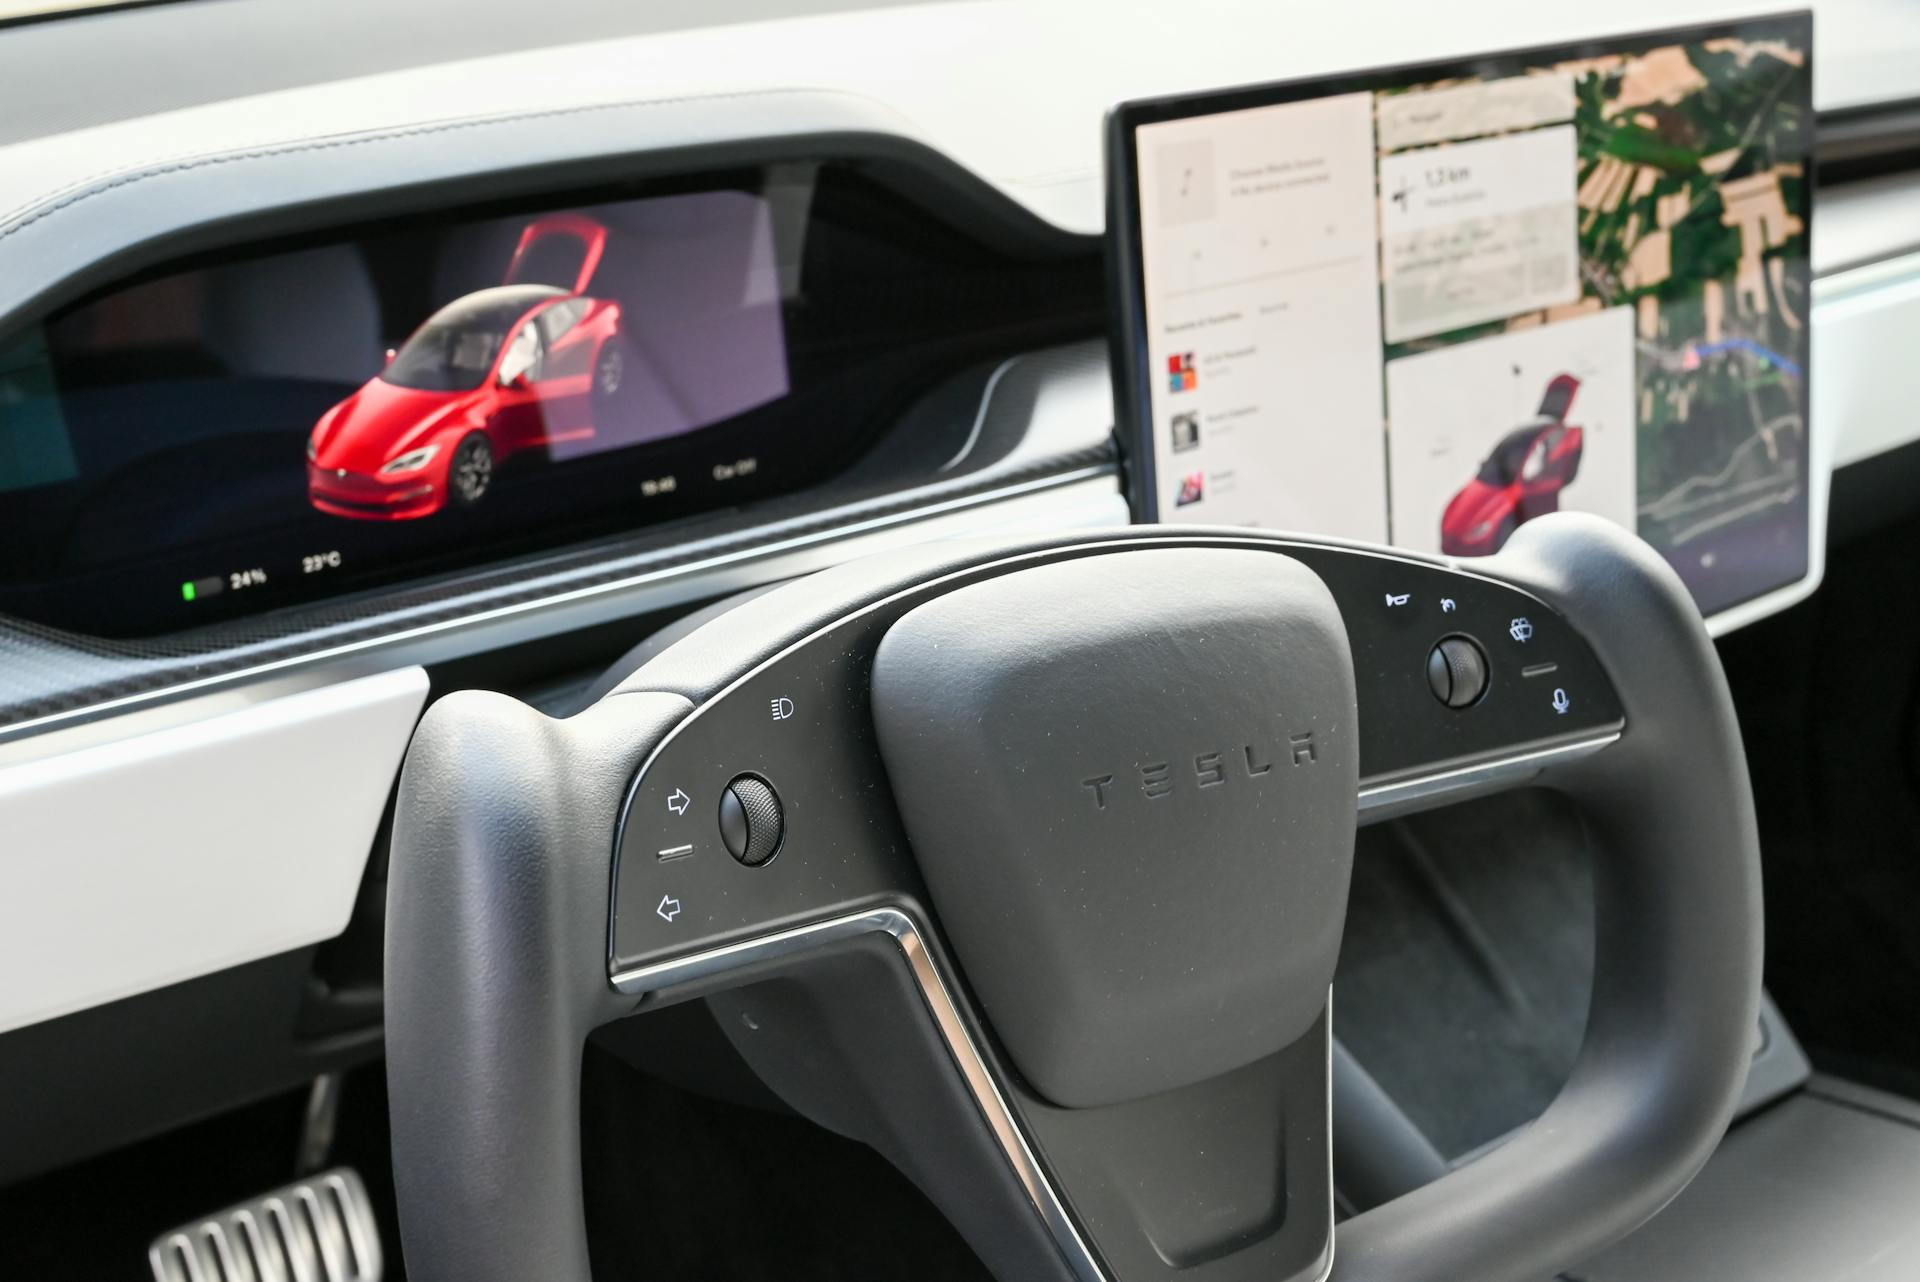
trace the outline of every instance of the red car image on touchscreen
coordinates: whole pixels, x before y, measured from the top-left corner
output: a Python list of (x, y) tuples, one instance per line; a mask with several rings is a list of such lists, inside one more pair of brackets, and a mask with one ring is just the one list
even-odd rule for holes
[[(491, 488), (496, 467), (521, 452), (591, 439), (627, 377), (620, 304), (584, 293), (604, 253), (608, 230), (583, 214), (560, 213), (532, 220), (523, 231), (502, 285), (466, 294), (435, 311), (390, 358), (385, 369), (321, 417), (308, 438), (308, 489), (312, 506), (331, 515), (372, 520), (412, 519), (478, 503)], [(571, 276), (573, 289), (526, 281)]]
[(1534, 420), (1502, 437), (1474, 476), (1447, 504), (1441, 523), (1442, 552), (1456, 556), (1479, 556), (1497, 553), (1520, 523), (1559, 509), (1560, 493), (1577, 477), (1584, 445), (1584, 429), (1565, 423), (1581, 380), (1563, 372), (1550, 380)]

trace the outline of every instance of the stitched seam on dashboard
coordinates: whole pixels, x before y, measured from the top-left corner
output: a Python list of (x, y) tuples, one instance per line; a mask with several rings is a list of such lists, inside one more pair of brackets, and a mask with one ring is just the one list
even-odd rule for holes
[[(239, 151), (204, 153), (130, 171), (105, 170), (83, 177), (57, 192), (37, 197), (0, 215), (0, 240), (88, 199), (151, 178), (232, 163), (409, 139), (463, 130), (614, 111), (647, 109), (707, 102), (761, 99), (788, 96), (845, 98), (852, 101), (875, 102), (865, 96), (838, 90), (790, 88), (687, 95), (665, 98), (589, 104), (504, 115), (468, 117), (385, 130), (302, 141), (288, 140)], [(100, 179), (116, 172), (119, 176), (103, 184)]]

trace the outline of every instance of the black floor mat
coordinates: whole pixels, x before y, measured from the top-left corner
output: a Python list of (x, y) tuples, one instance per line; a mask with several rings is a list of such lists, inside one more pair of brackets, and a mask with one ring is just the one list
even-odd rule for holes
[(159, 1233), (293, 1179), (304, 1097), (291, 1094), (253, 1105), (0, 1191), (0, 1277), (12, 1282), (152, 1282), (145, 1251)]
[(1908, 523), (1832, 549), (1823, 587), (1809, 602), (1722, 640), (1720, 648), (1739, 713), (1755, 793), (1766, 873), (1767, 984), (1774, 999), (1818, 1066), (1907, 1094), (1920, 1094), (1920, 789), (1916, 788), (1916, 700), (1920, 695), (1920, 604), (1912, 590), (1920, 526)]
[[(961, 1238), (909, 1181), (866, 1146), (827, 1132), (798, 1117), (705, 1098), (667, 1085), (590, 1044), (584, 1074), (584, 1166), (595, 1282), (665, 1277), (684, 1282), (894, 1282), (990, 1282), (989, 1275)], [(156, 1234), (292, 1180), (305, 1096), (294, 1092), (0, 1191), (0, 1278), (10, 1282), (149, 1282), (146, 1249)], [(352, 1165), (362, 1176), (384, 1232), (388, 1282), (402, 1281), (382, 1067), (375, 1063), (346, 1076), (331, 1165)]]
[(694, 1282), (990, 1282), (990, 1276), (957, 1233), (919, 1191), (873, 1150), (793, 1116), (703, 1098), (645, 1076), (590, 1043), (585, 1074), (585, 1155), (590, 1243), (596, 1279), (659, 1277)]

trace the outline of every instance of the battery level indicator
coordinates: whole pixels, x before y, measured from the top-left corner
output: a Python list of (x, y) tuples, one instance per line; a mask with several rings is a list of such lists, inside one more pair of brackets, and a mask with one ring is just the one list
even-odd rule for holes
[(225, 580), (220, 576), (212, 576), (184, 582), (180, 586), (182, 601), (192, 602), (199, 598), (217, 595), (225, 589)]

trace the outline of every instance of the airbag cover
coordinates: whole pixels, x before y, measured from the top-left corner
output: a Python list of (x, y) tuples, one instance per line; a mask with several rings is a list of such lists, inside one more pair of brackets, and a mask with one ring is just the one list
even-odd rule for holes
[(1169, 547), (1091, 555), (1025, 569), (957, 589), (909, 611), (882, 638), (871, 683), (882, 756), (937, 915), (993, 1027), (1025, 1079), (1052, 1103), (1079, 1108), (1138, 1098), (1225, 1073), (1277, 1051), (1306, 1033), (1325, 1004), (1341, 939), (1352, 857), (1358, 768), (1354, 679), (1346, 629), (1329, 591), (1308, 568), (1278, 552)]

